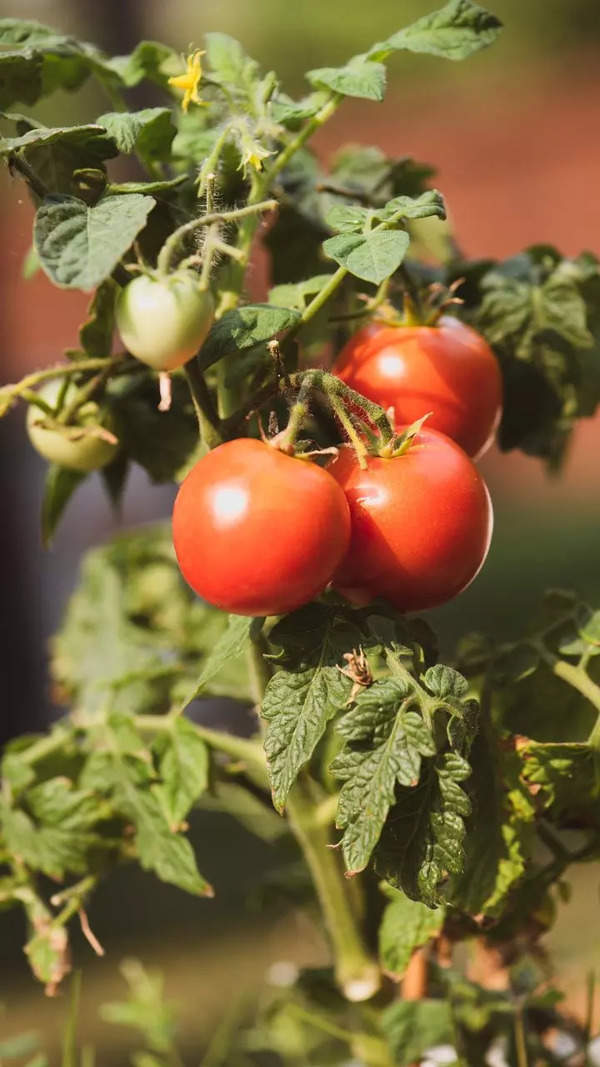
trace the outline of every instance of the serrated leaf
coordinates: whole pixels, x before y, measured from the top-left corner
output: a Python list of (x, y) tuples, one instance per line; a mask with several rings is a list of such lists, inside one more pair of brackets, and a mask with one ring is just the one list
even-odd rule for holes
[(403, 261), (410, 239), (406, 231), (390, 231), (380, 230), (363, 235), (349, 234), (341, 234), (328, 239), (323, 244), (323, 250), (326, 255), (348, 270), (354, 276), (377, 285), (393, 274)]
[(364, 59), (349, 62), (346, 66), (337, 68), (320, 68), (309, 71), (306, 76), (311, 85), (318, 88), (325, 87), (346, 96), (355, 97), (377, 101), (383, 100), (386, 86), (386, 71), (383, 64)]
[(386, 678), (376, 682), (357, 696), (354, 707), (339, 723), (338, 730), (348, 743), (333, 762), (331, 769), (333, 774), (344, 782), (339, 797), (336, 825), (343, 830), (342, 848), (348, 873), (354, 874), (365, 868), (378, 841), (395, 798), (397, 784), (413, 789), (419, 783), (422, 757), (432, 757), (436, 750), (432, 735), (419, 713), (410, 707), (414, 703), (413, 692), (408, 682), (399, 678)]
[(67, 873), (78, 874), (84, 873), (88, 866), (88, 852), (101, 839), (89, 829), (89, 820), (66, 827), (59, 824), (37, 824), (23, 811), (3, 805), (0, 809), (0, 817), (4, 839), (9, 850), (14, 856), (18, 857), (33, 870), (40, 871), (52, 879), (62, 880)]
[(204, 663), (201, 674), (192, 691), (186, 699), (186, 704), (198, 697), (211, 680), (231, 658), (241, 655), (245, 652), (249, 644), (251, 628), (255, 620), (249, 617), (229, 615), (227, 628), (222, 634)]
[(492, 44), (503, 26), (499, 19), (472, 0), (450, 0), (444, 7), (420, 18), (415, 22), (369, 50), (368, 56), (376, 60), (386, 58), (392, 51), (401, 50), (429, 54), (457, 61), (466, 58), (475, 52)]
[(173, 116), (169, 108), (155, 107), (133, 112), (112, 112), (101, 115), (97, 121), (98, 125), (104, 128), (115, 143), (120, 153), (129, 154), (137, 150), (144, 159), (153, 161), (167, 158), (176, 130), (171, 120)]
[(382, 1013), (381, 1026), (391, 1048), (395, 1063), (400, 1067), (408, 1067), (416, 1061), (420, 1062), (423, 1055), (427, 1050), (440, 1045), (453, 1045), (454, 1033), (450, 1001), (425, 999), (400, 1002), (391, 1005)]
[(418, 901), (411, 900), (401, 891), (388, 887), (383, 890), (389, 898), (379, 929), (379, 954), (383, 970), (397, 978), (402, 977), (409, 963), (414, 950), (424, 945), (441, 931), (445, 918), (445, 911), (443, 907), (432, 909)]
[(297, 310), (277, 307), (267, 304), (258, 304), (246, 306), (226, 312), (213, 326), (199, 354), (198, 362), (201, 369), (206, 369), (225, 356), (248, 350), (275, 337), (295, 324), (300, 316)]
[(69, 501), (74, 492), (86, 477), (86, 473), (70, 470), (53, 464), (48, 467), (45, 482), (41, 516), (42, 543), (47, 547), (53, 540), (58, 524)]
[(343, 653), (349, 649), (347, 627), (338, 625), (334, 613), (307, 610), (288, 617), (269, 638), (275, 643), (281, 642), (292, 661), (304, 623), (310, 618), (313, 624), (312, 643), (301, 646), (300, 658), (294, 663), (294, 669), (279, 669), (269, 681), (263, 698), (262, 715), (267, 721), (264, 743), (268, 764), (274, 804), (277, 810), (282, 811), (289, 792), (300, 770), (310, 759), (329, 722), (344, 706), (350, 690), (351, 682), (341, 671)]
[(108, 277), (146, 223), (147, 218), (155, 203), (152, 197), (133, 194), (126, 196), (105, 196), (92, 207), (73, 196), (48, 197), (38, 209), (34, 227), (34, 240), (42, 267), (54, 283), (62, 287), (89, 290), (97, 286)]
[(213, 891), (210, 885), (199, 873), (191, 844), (186, 838), (172, 831), (162, 811), (158, 800), (154, 795), (130, 788), (124, 794), (122, 798), (123, 808), (132, 820), (136, 828), (135, 842), (141, 868), (154, 872), (162, 881), (172, 884), (189, 893), (201, 896), (213, 896)]
[(376, 870), (394, 886), (402, 889), (407, 895), (432, 907), (446, 899), (445, 886), (449, 876), (462, 872), (464, 861), (465, 820), (470, 811), (470, 801), (463, 787), (470, 774), (470, 764), (456, 752), (447, 751), (424, 765), (418, 789), (397, 788), (396, 802), (391, 811), (379, 844), (375, 860)]
[(208, 786), (209, 760), (208, 748), (191, 723), (180, 715), (175, 719), (172, 731), (158, 738), (155, 746), (160, 753), (159, 768), (161, 782), (154, 787), (155, 794), (158, 798), (170, 826), (175, 829), (179, 827), (193, 806)]

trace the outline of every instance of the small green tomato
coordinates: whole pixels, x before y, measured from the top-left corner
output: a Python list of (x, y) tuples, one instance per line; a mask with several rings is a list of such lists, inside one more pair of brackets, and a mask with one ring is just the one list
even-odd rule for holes
[[(30, 405), (27, 414), (26, 425), (30, 442), (39, 454), (50, 462), (65, 468), (86, 473), (104, 467), (115, 458), (119, 445), (100, 436), (77, 433), (83, 429), (96, 426), (111, 431), (111, 420), (96, 402), (88, 401), (77, 411), (77, 422), (64, 427), (58, 424), (53, 425), (51, 420), (37, 405)], [(52, 408), (56, 403), (62, 383), (54, 379), (39, 390), (39, 394)], [(74, 386), (68, 386), (64, 402), (68, 404), (75, 394)]]
[(126, 348), (138, 359), (157, 371), (171, 371), (181, 366), (194, 356), (206, 337), (213, 322), (214, 304), (210, 292), (199, 288), (197, 274), (187, 270), (181, 270), (162, 278), (139, 275), (122, 290), (117, 298), (116, 315), (117, 326)]

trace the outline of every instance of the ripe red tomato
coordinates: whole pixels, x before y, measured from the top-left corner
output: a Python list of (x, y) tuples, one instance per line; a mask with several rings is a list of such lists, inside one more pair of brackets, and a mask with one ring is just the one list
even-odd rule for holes
[(462, 446), (470, 456), (480, 456), (492, 442), (502, 412), (502, 381), (498, 362), (484, 338), (454, 317), (442, 316), (436, 326), (389, 326), (374, 322), (359, 331), (347, 342), (332, 371), (349, 386), (386, 409), (393, 407), (397, 426), (410, 424), (431, 410), (429, 426), (446, 434)]
[(224, 610), (243, 615), (267, 616), (287, 613), (310, 601), (325, 588), (348, 547), (350, 536), (349, 510), (344, 493), (327, 471), (313, 463), (293, 458), (262, 442), (251, 439), (240, 439), (225, 443), (200, 459), (184, 480), (176, 498), (173, 515), (173, 541), (182, 575), (200, 596)]
[(471, 582), (483, 564), (490, 544), (493, 516), (490, 498), (484, 482), (471, 460), (455, 442), (434, 430), (423, 427), (405, 453), (394, 458), (368, 457), (366, 470), (361, 468), (351, 447), (344, 445), (327, 469), (344, 490), (350, 507), (352, 530), (350, 547), (334, 577), (334, 586), (355, 602), (365, 603), (377, 596), (383, 597), (403, 611), (427, 609), (455, 597)]

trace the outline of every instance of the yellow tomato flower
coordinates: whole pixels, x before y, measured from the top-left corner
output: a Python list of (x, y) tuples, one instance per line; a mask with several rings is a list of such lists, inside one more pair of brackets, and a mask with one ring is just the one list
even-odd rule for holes
[(186, 62), (187, 68), (184, 74), (171, 77), (168, 80), (169, 85), (184, 91), (182, 102), (182, 110), (186, 113), (192, 100), (195, 104), (206, 106), (206, 102), (201, 100), (198, 94), (198, 87), (202, 77), (201, 58), (206, 52), (197, 50), (188, 56)]
[(248, 143), (245, 147), (240, 166), (240, 169), (245, 169), (249, 166), (258, 171), (262, 170), (263, 164), (263, 160), (273, 154), (273, 152), (266, 150), (259, 144), (255, 142), (253, 143)]

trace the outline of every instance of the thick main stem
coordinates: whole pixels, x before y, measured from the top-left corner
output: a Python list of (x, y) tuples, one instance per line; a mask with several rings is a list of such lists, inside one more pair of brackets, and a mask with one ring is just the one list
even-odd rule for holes
[(315, 819), (315, 804), (303, 781), (299, 781), (288, 798), (287, 811), (291, 828), (301, 848), (311, 875), (333, 950), (336, 981), (345, 996), (352, 1001), (363, 1001), (373, 996), (380, 986), (380, 970), (368, 952), (351, 905), (350, 896), (338, 854), (331, 846), (328, 830)]

